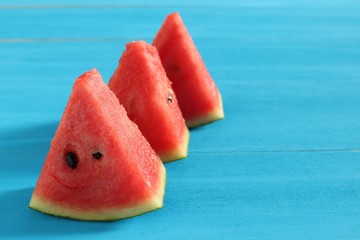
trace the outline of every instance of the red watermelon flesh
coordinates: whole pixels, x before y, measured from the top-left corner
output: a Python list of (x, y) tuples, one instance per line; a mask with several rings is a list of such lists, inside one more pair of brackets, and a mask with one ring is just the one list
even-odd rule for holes
[(154, 39), (153, 44), (158, 50), (162, 62), (168, 76), (173, 85), (172, 85), (178, 99), (181, 111), (188, 127), (194, 127), (218, 120), (224, 118), (224, 115), (221, 96), (200, 55), (191, 37), (178, 13), (171, 13), (166, 19)]
[(113, 91), (125, 108), (128, 113), (130, 119), (136, 123), (155, 151), (160, 157), (163, 162), (167, 162), (186, 157), (188, 152), (189, 133), (179, 108), (176, 96), (166, 75), (157, 51), (155, 47), (143, 41), (127, 43), (126, 48), (119, 62), (119, 65), (115, 71), (109, 82), (109, 87)]
[(76, 81), (64, 113), (52, 142), (42, 170), (33, 193), (29, 206), (34, 209), (48, 214), (82, 220), (112, 220), (134, 216), (162, 207), (164, 194), (165, 180), (165, 170), (161, 161), (134, 123), (129, 120), (125, 110), (120, 104), (116, 97), (102, 80), (100, 75), (95, 69), (80, 76)]

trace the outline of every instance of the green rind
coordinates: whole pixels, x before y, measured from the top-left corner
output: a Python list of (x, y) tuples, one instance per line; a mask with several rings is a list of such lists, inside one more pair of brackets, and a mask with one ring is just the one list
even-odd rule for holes
[(225, 117), (224, 114), (222, 99), (220, 92), (219, 94), (219, 107), (202, 116), (197, 118), (191, 119), (186, 120), (186, 124), (188, 128), (192, 128), (200, 126), (219, 120), (223, 119)]
[(134, 206), (119, 209), (115, 208), (105, 209), (101, 210), (89, 211), (74, 209), (62, 206), (58, 204), (53, 203), (33, 194), (30, 202), (29, 207), (33, 209), (46, 214), (53, 215), (59, 217), (69, 218), (77, 220), (92, 221), (110, 221), (133, 217), (140, 215), (162, 208), (165, 193), (166, 177), (166, 171), (164, 167), (165, 166), (161, 166), (162, 170), (160, 182), (158, 191), (153, 197), (142, 202)]
[(186, 134), (185, 132), (184, 137), (181, 145), (176, 149), (170, 152), (164, 153), (163, 154), (159, 153), (159, 156), (162, 161), (163, 162), (165, 163), (174, 161), (186, 158), (188, 154), (188, 147), (190, 138), (190, 134), (188, 129), (186, 129)]

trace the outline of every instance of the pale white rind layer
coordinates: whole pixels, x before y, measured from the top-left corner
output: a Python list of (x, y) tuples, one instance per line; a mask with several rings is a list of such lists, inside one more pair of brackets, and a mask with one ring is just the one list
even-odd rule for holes
[(224, 113), (222, 99), (221, 95), (219, 93), (219, 107), (212, 111), (198, 118), (190, 119), (186, 120), (186, 124), (188, 128), (192, 128), (207, 124), (224, 118)]
[(109, 221), (132, 217), (146, 213), (157, 209), (162, 208), (164, 199), (166, 180), (166, 171), (163, 165), (161, 164), (162, 173), (160, 177), (158, 190), (154, 196), (136, 205), (131, 207), (118, 209), (114, 208), (103, 210), (86, 211), (77, 209), (69, 208), (53, 203), (33, 194), (30, 202), (29, 207), (35, 210), (51, 215), (68, 218), (79, 220), (94, 221)]
[(178, 148), (170, 152), (164, 153), (159, 153), (159, 155), (163, 163), (174, 161), (181, 159), (186, 158), (188, 154), (188, 148), (190, 136), (189, 130), (187, 129), (186, 128), (186, 132), (184, 135), (181, 143), (178, 147)]

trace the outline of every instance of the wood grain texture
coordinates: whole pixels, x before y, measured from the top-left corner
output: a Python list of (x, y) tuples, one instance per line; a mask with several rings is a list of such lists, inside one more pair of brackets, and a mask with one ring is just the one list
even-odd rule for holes
[[(90, 236), (105, 239), (224, 239), (360, 239), (360, 142), (360, 3), (356, 1), (287, 1), (283, 0), (261, 1), (174, 1), (167, 3), (160, 1), (135, 1), (131, 2), (107, 0), (71, 1), (20, 0), (10, 1), (0, 1), (0, 150), (5, 154), (0, 171), (0, 238), (47, 238), (88, 239)], [(74, 79), (83, 72), (97, 67), (107, 82), (112, 74), (126, 42), (141, 39), (151, 42), (166, 15), (174, 10), (180, 12), (223, 96), (226, 119), (192, 130), (188, 159), (167, 164), (168, 179), (164, 209), (123, 221), (107, 223), (85, 223), (47, 216), (28, 209), (27, 205), (50, 143), (69, 96)]]

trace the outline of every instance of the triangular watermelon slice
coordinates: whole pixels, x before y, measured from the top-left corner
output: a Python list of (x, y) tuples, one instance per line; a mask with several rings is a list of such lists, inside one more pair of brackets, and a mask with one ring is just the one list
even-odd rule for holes
[(124, 52), (119, 62), (119, 66), (115, 71), (109, 82), (109, 87), (113, 91), (125, 108), (128, 113), (130, 119), (136, 123), (155, 151), (160, 157), (163, 162), (171, 161), (187, 157), (188, 152), (189, 132), (186, 125), (179, 108), (176, 96), (166, 75), (157, 51), (155, 47), (142, 41), (128, 43)]
[(129, 120), (125, 111), (115, 96), (103, 81), (99, 73), (95, 69), (84, 74), (77, 79), (60, 123), (52, 142), (41, 173), (33, 193), (29, 206), (34, 209), (48, 214), (82, 220), (112, 220), (134, 216), (163, 207), (165, 180), (166, 179), (164, 166), (135, 124)]
[(171, 13), (166, 19), (154, 39), (153, 44), (158, 50), (163, 65), (170, 80), (173, 84), (173, 88), (177, 96), (182, 113), (188, 127), (194, 127), (218, 120), (224, 118), (224, 114), (221, 96), (202, 59), (191, 37), (178, 13)]

